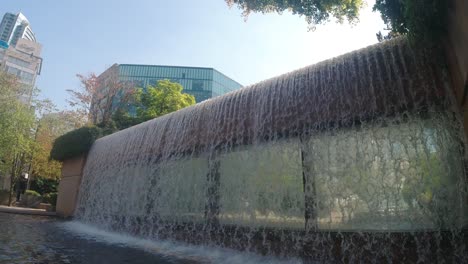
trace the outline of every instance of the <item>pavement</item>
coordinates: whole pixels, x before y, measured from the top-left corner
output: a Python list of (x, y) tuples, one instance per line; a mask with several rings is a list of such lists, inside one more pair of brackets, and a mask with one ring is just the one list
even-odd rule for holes
[(13, 206), (11, 207), (0, 205), (0, 212), (6, 213), (21, 214), (31, 215), (50, 216), (56, 216), (56, 212), (51, 212), (47, 211), (44, 209), (26, 208), (20, 207), (15, 207)]

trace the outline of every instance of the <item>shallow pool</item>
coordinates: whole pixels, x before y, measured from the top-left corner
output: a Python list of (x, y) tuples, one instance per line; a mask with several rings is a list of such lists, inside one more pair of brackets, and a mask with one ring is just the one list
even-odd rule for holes
[(300, 263), (298, 259), (279, 259), (225, 249), (190, 245), (169, 241), (158, 241), (146, 240), (105, 231), (95, 227), (72, 221), (64, 221), (54, 218), (0, 213), (0, 263), (33, 263), (37, 264), (76, 263), (96, 264), (107, 263), (117, 264), (122, 263), (240, 263), (244, 264), (251, 263)]

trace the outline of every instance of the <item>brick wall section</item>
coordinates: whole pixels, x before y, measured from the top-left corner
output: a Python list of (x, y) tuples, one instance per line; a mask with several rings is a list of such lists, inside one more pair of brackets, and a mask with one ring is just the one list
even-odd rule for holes
[(63, 162), (62, 175), (58, 190), (58, 194), (56, 210), (57, 214), (62, 217), (72, 217), (74, 213), (81, 181), (83, 169), (86, 162), (86, 156), (82, 156), (76, 158), (67, 160)]

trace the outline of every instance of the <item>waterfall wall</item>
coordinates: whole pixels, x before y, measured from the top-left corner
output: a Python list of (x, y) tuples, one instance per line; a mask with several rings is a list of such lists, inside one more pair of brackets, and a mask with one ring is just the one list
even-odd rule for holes
[(434, 59), (430, 52), (413, 50), (404, 39), (396, 39), (360, 50), (265, 81), (138, 125), (97, 140), (89, 153), (83, 176), (76, 215), (79, 220), (107, 229), (126, 232), (153, 239), (169, 238), (278, 255), (299, 255), (309, 260), (372, 261), (404, 260), (408, 262), (425, 261), (441, 258), (457, 261), (467, 261), (466, 250), (467, 203), (464, 158), (465, 141), (458, 111), (454, 106), (449, 82), (443, 66)]

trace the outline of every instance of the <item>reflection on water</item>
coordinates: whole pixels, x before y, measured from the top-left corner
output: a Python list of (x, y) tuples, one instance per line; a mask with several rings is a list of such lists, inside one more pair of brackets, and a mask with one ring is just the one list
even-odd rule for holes
[(116, 245), (107, 244), (75, 235), (60, 228), (64, 223), (52, 218), (8, 214), (0, 213), (0, 263), (48, 263), (52, 264), (61, 263), (165, 263), (194, 263), (186, 261), (175, 261), (169, 258), (152, 254), (133, 248), (127, 248)]
[(299, 260), (282, 260), (229, 250), (188, 245), (166, 241), (151, 241), (103, 231), (77, 222), (68, 222), (46, 217), (19, 215), (0, 213), (0, 263), (46, 263), (50, 264), (67, 263), (84, 263), (89, 264), (100, 263), (188, 263), (299, 263)]

